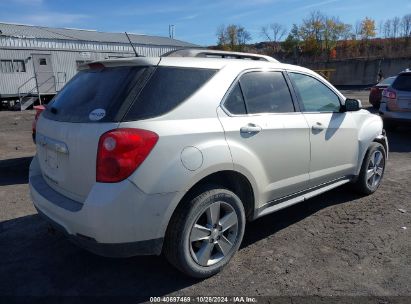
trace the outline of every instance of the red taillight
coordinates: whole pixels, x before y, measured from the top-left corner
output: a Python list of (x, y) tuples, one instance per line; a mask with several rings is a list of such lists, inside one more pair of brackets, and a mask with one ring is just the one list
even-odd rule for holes
[(92, 62), (94, 63), (89, 63), (88, 65), (90, 69), (104, 69), (105, 67), (102, 63), (96, 62)]
[(382, 93), (382, 96), (390, 99), (396, 99), (396, 93), (395, 91), (391, 91), (391, 90), (387, 88), (388, 89), (384, 89)]
[(32, 123), (32, 127), (33, 133), (36, 129), (36, 127), (37, 121), (40, 115), (45, 109), (46, 108), (42, 105), (40, 105), (32, 107), (35, 109), (36, 113), (34, 119)]
[(391, 111), (395, 111), (399, 109), (396, 99), (397, 98), (396, 93), (396, 92), (391, 90), (388, 88), (383, 91), (382, 95), (388, 99), (386, 102), (387, 102), (387, 110)]
[(117, 129), (106, 132), (100, 137), (97, 155), (96, 180), (98, 182), (110, 183), (119, 182), (130, 176), (143, 162), (156, 144), (158, 140), (158, 135), (153, 132), (145, 130), (124, 128), (125, 129)]

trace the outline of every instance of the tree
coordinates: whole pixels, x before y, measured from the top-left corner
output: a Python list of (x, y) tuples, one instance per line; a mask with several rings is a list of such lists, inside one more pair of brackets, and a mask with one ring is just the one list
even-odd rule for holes
[(300, 39), (299, 30), (298, 26), (295, 24), (293, 24), (292, 28), (289, 34), (285, 40), (282, 44), (283, 49), (289, 54), (293, 54), (295, 64), (296, 62), (297, 64), (297, 57), (299, 52), (296, 50), (299, 50)]
[(236, 25), (228, 25), (226, 29), (226, 36), (228, 40), (228, 45), (231, 50), (235, 50), (237, 45), (238, 45), (237, 33), (238, 29)]
[(378, 36), (382, 38), (384, 33), (384, 21), (382, 20), (380, 20), (378, 24)]
[(344, 24), (344, 28), (341, 35), (341, 39), (346, 40), (350, 39), (351, 38), (353, 34), (352, 32), (353, 28), (351, 24)]
[(217, 30), (216, 34), (217, 36), (217, 44), (220, 48), (225, 49), (225, 47), (227, 44), (227, 40), (225, 27), (224, 25), (220, 25)]
[(358, 39), (361, 35), (361, 23), (362, 25), (361, 21), (359, 21), (357, 20), (355, 24), (354, 30), (355, 38)]
[(395, 38), (399, 35), (400, 26), (401, 20), (399, 17), (394, 17), (392, 20), (392, 35), (393, 33), (392, 37)]
[(223, 25), (219, 26), (216, 33), (217, 37), (217, 43), (220, 48), (225, 50), (238, 51), (242, 51), (247, 42), (251, 41), (251, 35), (243, 26), (231, 24), (226, 27)]
[(350, 25), (342, 23), (338, 18), (334, 17), (330, 18), (326, 16), (323, 33), (324, 48), (326, 52), (328, 58), (330, 58), (331, 52), (336, 47), (337, 41), (343, 38), (347, 38), (350, 35), (351, 27)]
[(391, 36), (391, 31), (392, 23), (390, 19), (389, 19), (385, 21), (384, 26), (384, 37), (386, 38), (390, 38)]
[(301, 35), (305, 38), (309, 38), (314, 39), (319, 43), (321, 42), (322, 37), (322, 33), (324, 29), (325, 25), (324, 23), (325, 17), (322, 13), (318, 11), (313, 11), (315, 12), (311, 12), (309, 17), (308, 18), (303, 20), (303, 23), (300, 28)]
[(251, 39), (251, 35), (245, 28), (240, 26), (240, 27), (237, 28), (237, 38), (238, 44), (242, 49)]
[(410, 38), (411, 36), (411, 14), (406, 14), (408, 15), (403, 16), (401, 21), (402, 35), (403, 37)]
[(367, 17), (361, 22), (361, 29), (360, 33), (363, 40), (368, 40), (368, 39), (376, 36), (375, 20), (374, 22), (374, 20)]
[(322, 48), (322, 44), (323, 34), (325, 27), (325, 21), (326, 17), (322, 13), (318, 11), (313, 11), (315, 12), (311, 12), (308, 18), (304, 19), (302, 24), (299, 28), (299, 34), (303, 41), (303, 46), (304, 52), (312, 54), (317, 54), (321, 53)]
[(272, 23), (268, 25), (266, 25), (261, 27), (261, 29), (260, 33), (262, 37), (266, 38), (271, 42), (277, 42), (281, 40), (284, 36), (286, 33), (286, 28), (282, 25), (278, 23)]

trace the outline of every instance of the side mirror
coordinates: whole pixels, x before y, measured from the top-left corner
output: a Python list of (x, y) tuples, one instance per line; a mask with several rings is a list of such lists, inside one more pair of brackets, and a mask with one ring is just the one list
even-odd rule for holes
[(361, 109), (362, 107), (361, 101), (356, 99), (347, 98), (345, 101), (345, 107), (344, 105), (345, 111), (357, 111)]

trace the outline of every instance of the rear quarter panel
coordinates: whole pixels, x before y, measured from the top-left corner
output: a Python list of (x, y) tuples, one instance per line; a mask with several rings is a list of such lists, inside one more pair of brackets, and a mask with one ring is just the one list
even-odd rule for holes
[(223, 170), (233, 170), (230, 152), (227, 145), (222, 128), (217, 118), (202, 118), (204, 119), (183, 120), (143, 121), (131, 123), (122, 123), (119, 127), (128, 127), (139, 128), (154, 131), (159, 135), (159, 140), (147, 158), (143, 163), (128, 179), (132, 182), (144, 192), (148, 194), (154, 194), (172, 192), (182, 192), (186, 191), (200, 179), (212, 173)]

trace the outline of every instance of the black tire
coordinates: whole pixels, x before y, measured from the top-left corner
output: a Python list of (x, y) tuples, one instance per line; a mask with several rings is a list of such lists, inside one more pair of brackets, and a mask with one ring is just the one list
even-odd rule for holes
[[(379, 143), (373, 141), (369, 147), (366, 153), (362, 164), (360, 173), (357, 179), (354, 184), (355, 189), (362, 194), (368, 195), (374, 193), (379, 187), (383, 177), (385, 171), (386, 159), (386, 152), (383, 146)], [(375, 159), (372, 161), (372, 159), (377, 153), (381, 153), (382, 157), (381, 164), (382, 170), (378, 175), (374, 170), (374, 175), (379, 178), (378, 181), (371, 179), (368, 174), (369, 170), (374, 169), (371, 162), (374, 162), (375, 162)]]
[[(187, 275), (196, 278), (207, 278), (221, 271), (238, 250), (244, 234), (245, 224), (245, 213), (243, 205), (238, 196), (228, 189), (210, 185), (197, 192), (199, 194), (193, 196), (180, 204), (176, 210), (169, 224), (166, 235), (163, 248), (163, 253), (170, 263)], [(209, 211), (217, 206), (224, 216), (216, 222), (221, 223), (225, 215), (233, 216), (232, 211), (237, 219), (235, 238), (231, 230), (227, 230), (223, 233), (220, 224), (218, 227), (210, 228), (210, 236), (206, 239), (193, 241), (194, 225), (205, 219), (204, 216), (208, 219)], [(206, 260), (209, 261), (219, 261), (214, 264), (205, 266), (200, 264), (198, 257), (200, 251), (206, 247), (208, 251), (209, 246), (213, 246), (210, 252), (216, 256), (223, 255), (222, 259)], [(219, 242), (223, 243), (223, 237), (224, 241), (231, 237), (232, 246), (224, 255)], [(194, 251), (194, 246), (198, 246), (198, 253)], [(203, 227), (210, 227), (207, 222)], [(220, 233), (221, 236), (217, 236), (213, 233)], [(230, 211), (226, 213), (223, 207)], [(231, 235), (224, 236), (225, 233), (229, 233)], [(219, 226), (220, 232), (217, 231)], [(214, 242), (212, 237), (215, 237)]]

